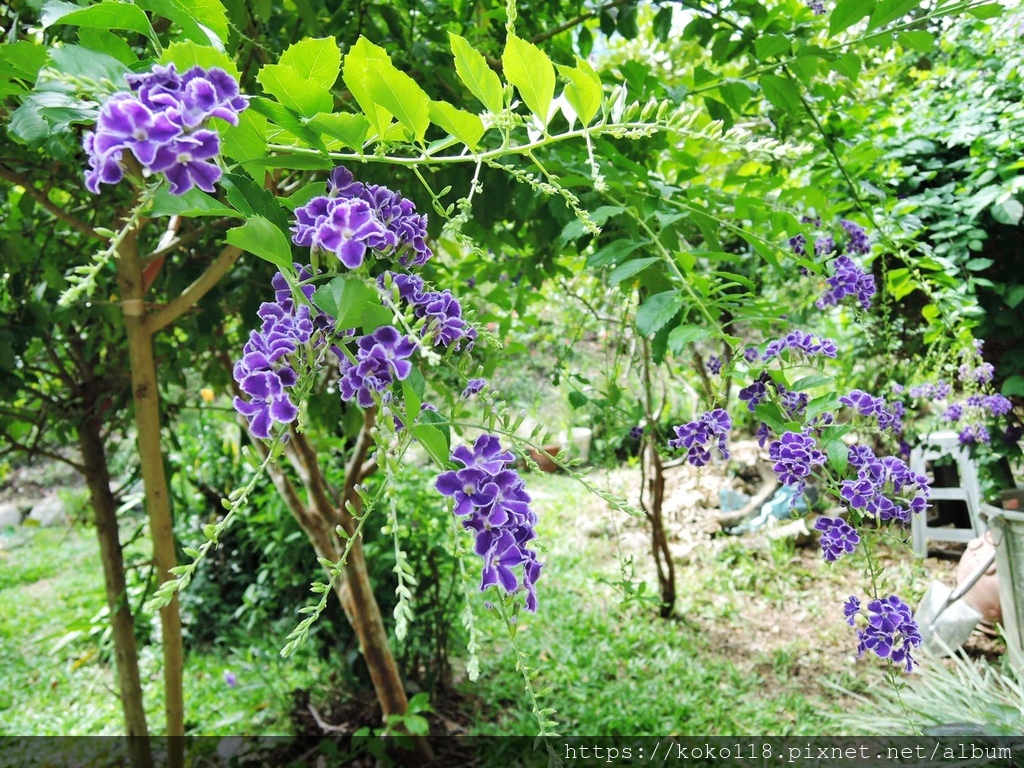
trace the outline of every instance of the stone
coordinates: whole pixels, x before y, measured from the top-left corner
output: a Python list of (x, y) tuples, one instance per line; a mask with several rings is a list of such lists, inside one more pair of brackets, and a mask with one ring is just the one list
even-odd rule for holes
[(29, 514), (29, 519), (36, 522), (40, 527), (49, 527), (68, 524), (67, 516), (64, 503), (58, 495), (51, 495), (41, 500), (34, 505)]
[(21, 524), (22, 516), (22, 510), (17, 504), (9, 503), (0, 504), (0, 528), (11, 526), (17, 526)]

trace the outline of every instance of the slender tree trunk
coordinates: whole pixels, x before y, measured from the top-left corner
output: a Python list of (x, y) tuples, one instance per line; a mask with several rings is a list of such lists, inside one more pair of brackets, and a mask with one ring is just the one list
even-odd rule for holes
[(89, 489), (101, 554), (115, 651), (115, 665), (133, 768), (151, 768), (152, 760), (138, 664), (138, 657), (133, 617), (127, 594), (122, 551), (119, 536), (116, 501), (110, 489), (110, 480), (99, 417), (94, 414), (93, 403), (86, 403), (90, 414), (78, 428), (79, 445), (86, 470), (85, 477)]
[[(119, 247), (117, 263), (122, 309), (128, 341), (136, 430), (156, 569), (161, 583), (174, 578), (170, 571), (177, 563), (168, 488), (163, 459), (159, 394), (151, 333), (146, 323), (143, 299), (143, 278), (138, 254), (137, 229), (128, 233)], [(184, 734), (183, 671), (183, 648), (178, 599), (176, 595), (160, 612), (161, 617), (165, 691), (166, 736), (179, 737)], [(171, 766), (181, 765), (180, 741), (172, 740)]]

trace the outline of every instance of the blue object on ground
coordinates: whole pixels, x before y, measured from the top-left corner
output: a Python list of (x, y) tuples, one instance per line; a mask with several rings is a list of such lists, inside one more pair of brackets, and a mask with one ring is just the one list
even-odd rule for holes
[[(798, 494), (793, 486), (786, 485), (779, 488), (771, 499), (763, 505), (759, 514), (748, 521), (730, 530), (730, 534), (739, 534), (758, 530), (766, 526), (771, 519), (781, 520), (791, 518), (794, 510), (801, 515), (808, 511), (807, 500), (804, 494)], [(811, 488), (806, 488), (808, 494), (814, 493)]]

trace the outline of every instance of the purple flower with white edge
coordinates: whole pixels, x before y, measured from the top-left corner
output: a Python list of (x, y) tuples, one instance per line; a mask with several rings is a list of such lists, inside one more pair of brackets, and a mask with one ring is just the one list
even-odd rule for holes
[(930, 489), (926, 477), (912, 471), (903, 460), (895, 457), (877, 458), (868, 446), (857, 445), (850, 448), (848, 455), (849, 464), (857, 470), (857, 478), (844, 480), (840, 488), (840, 499), (850, 507), (884, 521), (895, 520), (904, 525), (909, 523), (912, 515), (923, 513), (927, 508)]
[(474, 378), (469, 381), (466, 386), (461, 395), (462, 399), (467, 399), (479, 393), (486, 385), (486, 380), (482, 378)]
[(730, 455), (727, 446), (727, 439), (732, 426), (731, 420), (727, 412), (721, 408), (704, 413), (696, 420), (674, 428), (677, 437), (668, 441), (669, 448), (685, 448), (687, 452), (687, 460), (691, 465), (700, 467), (705, 465), (711, 461), (710, 442), (717, 437), (717, 447), (723, 459), (729, 459)]
[(758, 378), (746, 387), (741, 389), (738, 394), (739, 399), (747, 402), (747, 407), (750, 412), (754, 412), (756, 406), (766, 401), (768, 396), (768, 387), (771, 386), (777, 388), (777, 386), (770, 376), (766, 371), (762, 371)]
[(825, 337), (819, 337), (797, 330), (793, 330), (784, 337), (769, 342), (761, 359), (767, 361), (787, 350), (801, 352), (808, 356), (815, 355), (821, 355), (832, 358), (837, 356), (838, 350), (834, 341)]
[(892, 595), (868, 603), (864, 614), (866, 618), (865, 627), (857, 631), (858, 641), (858, 656), (869, 650), (880, 657), (904, 665), (907, 672), (912, 671), (916, 663), (911, 654), (912, 649), (921, 646), (922, 640), (918, 626), (913, 617), (912, 610), (897, 596)]
[(152, 170), (164, 173), (170, 184), (170, 193), (180, 195), (195, 187), (209, 193), (215, 192), (215, 185), (222, 175), (222, 170), (213, 160), (218, 155), (220, 147), (218, 134), (214, 131), (203, 129), (187, 135), (182, 135), (159, 148), (150, 166)]
[(708, 372), (712, 375), (718, 375), (723, 367), (723, 362), (717, 355), (711, 355), (708, 360), (706, 366)]
[(940, 417), (942, 420), (954, 423), (958, 422), (963, 416), (963, 406), (959, 403), (952, 403)]
[(408, 359), (416, 349), (415, 342), (391, 326), (383, 326), (359, 339), (354, 362), (346, 355), (341, 355), (339, 389), (343, 401), (355, 400), (360, 407), (367, 408), (374, 404), (373, 393), (383, 393), (396, 381), (402, 381), (411, 373), (412, 365)]
[(837, 250), (834, 239), (828, 235), (821, 235), (815, 242), (815, 256), (825, 256), (831, 254)]
[(855, 625), (855, 617), (860, 613), (861, 607), (861, 600), (855, 596), (850, 596), (844, 604), (844, 615), (847, 622), (851, 627)]
[(367, 203), (361, 199), (348, 202), (342, 201), (335, 204), (314, 231), (312, 239), (312, 246), (327, 252), (334, 253), (346, 268), (355, 269), (361, 266), (368, 248), (381, 248), (386, 245), (384, 229)]
[[(441, 474), (434, 485), (440, 493), (454, 500), (454, 513), (463, 520), (463, 527), (473, 532), (476, 538), (474, 552), (484, 560), (480, 589), (496, 586), (508, 594), (526, 590), (526, 609), (534, 613), (537, 608), (536, 584), (542, 566), (533, 550), (525, 545), (535, 538), (536, 515), (529, 506), (531, 500), (525, 489), (525, 484), (514, 468), (515, 456), (510, 452), (502, 452), (498, 437), (486, 434), (478, 437), (471, 451), (467, 446), (458, 446), (452, 451), (451, 460), (463, 467)], [(515, 571), (522, 565), (522, 579)]]
[(827, 278), (829, 288), (815, 303), (819, 309), (837, 305), (845, 296), (856, 296), (860, 306), (865, 310), (869, 309), (871, 305), (871, 300), (876, 291), (874, 277), (867, 273), (847, 256), (843, 255), (836, 258), (832, 263), (833, 275)]
[(844, 520), (840, 518), (819, 517), (815, 523), (815, 529), (821, 532), (820, 542), (823, 552), (824, 559), (828, 562), (834, 562), (844, 555), (853, 553), (861, 539), (855, 529)]
[(746, 362), (751, 363), (757, 362), (760, 356), (760, 354), (756, 348), (757, 347), (748, 347), (744, 349), (743, 355)]
[(881, 398), (877, 398), (859, 389), (854, 389), (849, 394), (838, 398), (841, 404), (855, 409), (860, 415), (873, 416), (877, 415), (884, 407), (884, 400)]
[(979, 423), (975, 423), (966, 426), (958, 435), (958, 441), (963, 445), (968, 446), (977, 444), (990, 442), (991, 437), (987, 427)]
[(790, 246), (795, 254), (803, 256), (806, 252), (806, 237), (802, 234), (797, 234), (797, 235), (790, 237), (788, 241)]
[(793, 486), (796, 492), (791, 501), (791, 505), (796, 503), (796, 499), (803, 491), (806, 485), (806, 480), (811, 474), (814, 467), (824, 465), (826, 457), (824, 453), (817, 449), (815, 441), (808, 433), (785, 432), (780, 439), (769, 444), (769, 459), (774, 462), (773, 469), (778, 475), (781, 482), (785, 485)]

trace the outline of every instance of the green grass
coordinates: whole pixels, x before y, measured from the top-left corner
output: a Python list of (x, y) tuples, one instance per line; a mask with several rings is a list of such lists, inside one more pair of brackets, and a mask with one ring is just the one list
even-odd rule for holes
[[(742, 661), (706, 633), (699, 615), (660, 620), (650, 604), (627, 601), (606, 583), (619, 577), (614, 539), (567, 536), (582, 505), (598, 507), (570, 478), (534, 476), (527, 483), (538, 496), (539, 539), (551, 548), (541, 557), (547, 565), (539, 583), (540, 609), (536, 615), (522, 613), (516, 640), (540, 673), (535, 688), (551, 688), (541, 704), (558, 709), (559, 733), (578, 735), (631, 736), (677, 734), (725, 735), (729, 734), (818, 735), (829, 725), (824, 715), (837, 706), (835, 698), (809, 692), (807, 681), (789, 675), (796, 658), (806, 652), (805, 641), (795, 639), (779, 649)], [(538, 730), (503, 624), (481, 611), (476, 621), (483, 635), (481, 679), (465, 689), (488, 703), (475, 726), (481, 733), (534, 735)], [(744, 579), (737, 562), (750, 572), (750, 560), (738, 557), (713, 567), (696, 569), (704, 579)], [(723, 632), (742, 632), (742, 617), (719, 609), (713, 620), (723, 624)], [(680, 602), (699, 612), (712, 604), (689, 595), (681, 591)], [(681, 587), (688, 583), (685, 572), (679, 579)]]
[[(123, 725), (114, 672), (98, 641), (103, 632), (105, 600), (99, 552), (93, 529), (79, 528), (21, 528), (0, 553), (0, 674), (0, 735), (97, 735), (121, 733)], [(187, 656), (185, 678), (186, 724), (192, 734), (289, 734), (288, 716), (294, 688), (313, 688), (329, 674), (324, 663), (303, 651), (291, 659), (281, 659), (277, 652), (284, 638), (252, 637)], [(158, 647), (150, 645), (140, 648), (140, 666), (150, 731), (163, 732), (163, 684)], [(230, 670), (238, 677), (237, 688), (228, 688), (223, 675)]]

